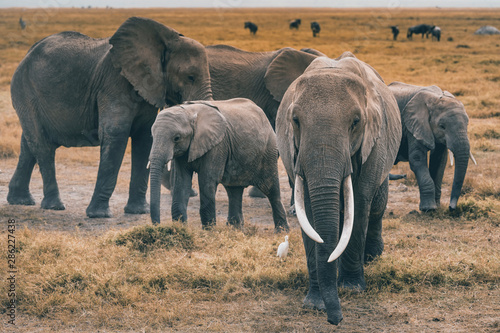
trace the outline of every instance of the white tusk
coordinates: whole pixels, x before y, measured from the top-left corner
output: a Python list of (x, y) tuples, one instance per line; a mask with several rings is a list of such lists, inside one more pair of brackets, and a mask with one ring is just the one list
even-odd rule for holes
[(295, 204), (296, 214), (299, 222), (302, 229), (310, 238), (318, 243), (325, 243), (319, 235), (310, 224), (307, 218), (304, 207), (304, 191), (303, 182), (302, 178), (298, 175), (296, 175), (295, 182), (294, 190)]
[(451, 166), (453, 166), (454, 162), (454, 158), (453, 154), (451, 150), (449, 150), (449, 157)]
[(470, 158), (473, 162), (476, 166), (477, 164), (476, 159), (474, 157), (471, 151), (470, 154)]
[(146, 169), (148, 169), (150, 168), (150, 162), (149, 159), (146, 167)]
[(166, 165), (167, 167), (167, 171), (170, 172), (171, 170), (171, 160), (169, 160)]
[(353, 228), (354, 214), (354, 202), (353, 191), (351, 178), (350, 174), (344, 181), (343, 187), (344, 201), (344, 224), (341, 236), (339, 241), (336, 247), (330, 256), (327, 262), (331, 262), (337, 259), (343, 252), (347, 246), (349, 242)]

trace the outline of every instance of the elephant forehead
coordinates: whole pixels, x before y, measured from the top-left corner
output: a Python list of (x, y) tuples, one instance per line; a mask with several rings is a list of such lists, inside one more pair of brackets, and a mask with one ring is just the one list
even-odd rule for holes
[(360, 77), (352, 73), (347, 72), (341, 69), (331, 68), (319, 70), (303, 75), (297, 83), (296, 89), (298, 96), (297, 100), (302, 100), (314, 104), (319, 103), (323, 103), (330, 101), (337, 104), (345, 101), (360, 100), (365, 94), (365, 86)]

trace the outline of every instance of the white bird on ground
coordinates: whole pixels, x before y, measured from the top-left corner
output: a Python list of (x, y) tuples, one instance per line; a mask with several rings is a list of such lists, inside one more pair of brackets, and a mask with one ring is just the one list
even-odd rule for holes
[(287, 255), (289, 248), (288, 236), (289, 235), (285, 236), (285, 242), (282, 242), (279, 246), (277, 252), (277, 256), (281, 258), (281, 259), (285, 259)]

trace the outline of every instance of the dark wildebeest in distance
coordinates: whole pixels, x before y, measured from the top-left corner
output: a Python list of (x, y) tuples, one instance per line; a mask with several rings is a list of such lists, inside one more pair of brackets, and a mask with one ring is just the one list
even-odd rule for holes
[(291, 20), (289, 24), (289, 28), (292, 29), (294, 29), (298, 30), (301, 23), (301, 19), (294, 19), (296, 20)]
[(441, 33), (441, 28), (437, 26), (434, 26), (431, 31), (431, 38), (433, 41), (435, 37), (438, 42), (440, 41)]
[(411, 40), (413, 34), (421, 34), (423, 39), (424, 35), (425, 34), (428, 39), (428, 34), (431, 32), (432, 26), (425, 24), (421, 24), (419, 25), (413, 26), (409, 28), (408, 29), (407, 34), (407, 38)]
[(255, 23), (248, 21), (244, 23), (244, 27), (245, 29), (248, 28), (250, 32), (250, 33), (255, 35), (258, 29), (258, 27)]
[(24, 18), (20, 17), (19, 22), (19, 24), (22, 30), (24, 30), (26, 27), (26, 22), (22, 19)]
[(398, 26), (392, 26), (389, 28), (391, 28), (393, 36), (393, 40), (397, 40), (397, 37), (399, 33), (399, 29)]
[(318, 23), (314, 21), (312, 22), (311, 23), (311, 29), (313, 33), (313, 37), (316, 37), (319, 33), (321, 29), (320, 30), (320, 26), (319, 23)]

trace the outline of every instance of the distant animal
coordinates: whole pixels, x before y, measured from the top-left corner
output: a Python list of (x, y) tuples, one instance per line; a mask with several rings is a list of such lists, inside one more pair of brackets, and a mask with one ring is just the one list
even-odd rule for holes
[(258, 27), (255, 23), (248, 21), (244, 23), (244, 27), (245, 29), (248, 28), (250, 32), (251, 33), (255, 35), (258, 29)]
[(257, 186), (267, 197), (271, 206), (276, 231), (289, 230), (285, 211), (281, 201), (278, 171), (278, 152), (275, 134), (263, 110), (250, 100), (242, 98), (221, 101), (199, 101), (186, 103), (166, 109), (159, 113), (152, 128), (153, 143), (150, 155), (151, 169), (151, 218), (153, 223), (160, 223), (160, 191), (162, 174), (165, 164), (172, 160), (173, 171), (171, 216), (173, 220), (187, 221), (187, 208), (192, 177), (195, 171), (198, 175), (200, 198), (200, 218), (204, 228), (208, 228), (216, 224), (216, 206), (215, 198), (218, 184), (222, 184), (228, 195), (229, 205), (227, 222), (237, 227), (243, 227), (242, 200), (243, 189), (250, 185)]
[(389, 28), (391, 28), (393, 36), (393, 40), (397, 40), (397, 37), (400, 31), (399, 30), (398, 26), (392, 26)]
[(319, 33), (321, 29), (319, 23), (314, 21), (312, 22), (311, 23), (311, 29), (313, 33), (313, 37), (316, 37)]
[(424, 35), (425, 34), (428, 39), (428, 35), (431, 31), (432, 27), (433, 26), (425, 24), (421, 24), (419, 25), (413, 26), (409, 28), (408, 29), (407, 34), (407, 38), (411, 40), (413, 34), (421, 34), (423, 39)]
[(289, 235), (285, 236), (285, 241), (280, 244), (277, 250), (277, 256), (281, 258), (279, 259), (286, 259), (289, 248), (289, 241), (288, 243)]
[(301, 19), (297, 19), (290, 21), (289, 26), (290, 30), (291, 29), (295, 28), (294, 29), (298, 30), (301, 23)]
[(441, 33), (441, 28), (435, 25), (431, 31), (431, 40), (434, 40), (435, 37), (438, 42), (440, 41)]
[(25, 29), (27, 24), (26, 23), (23, 19), (24, 18), (20, 17), (19, 22), (19, 24), (22, 30), (24, 30)]

